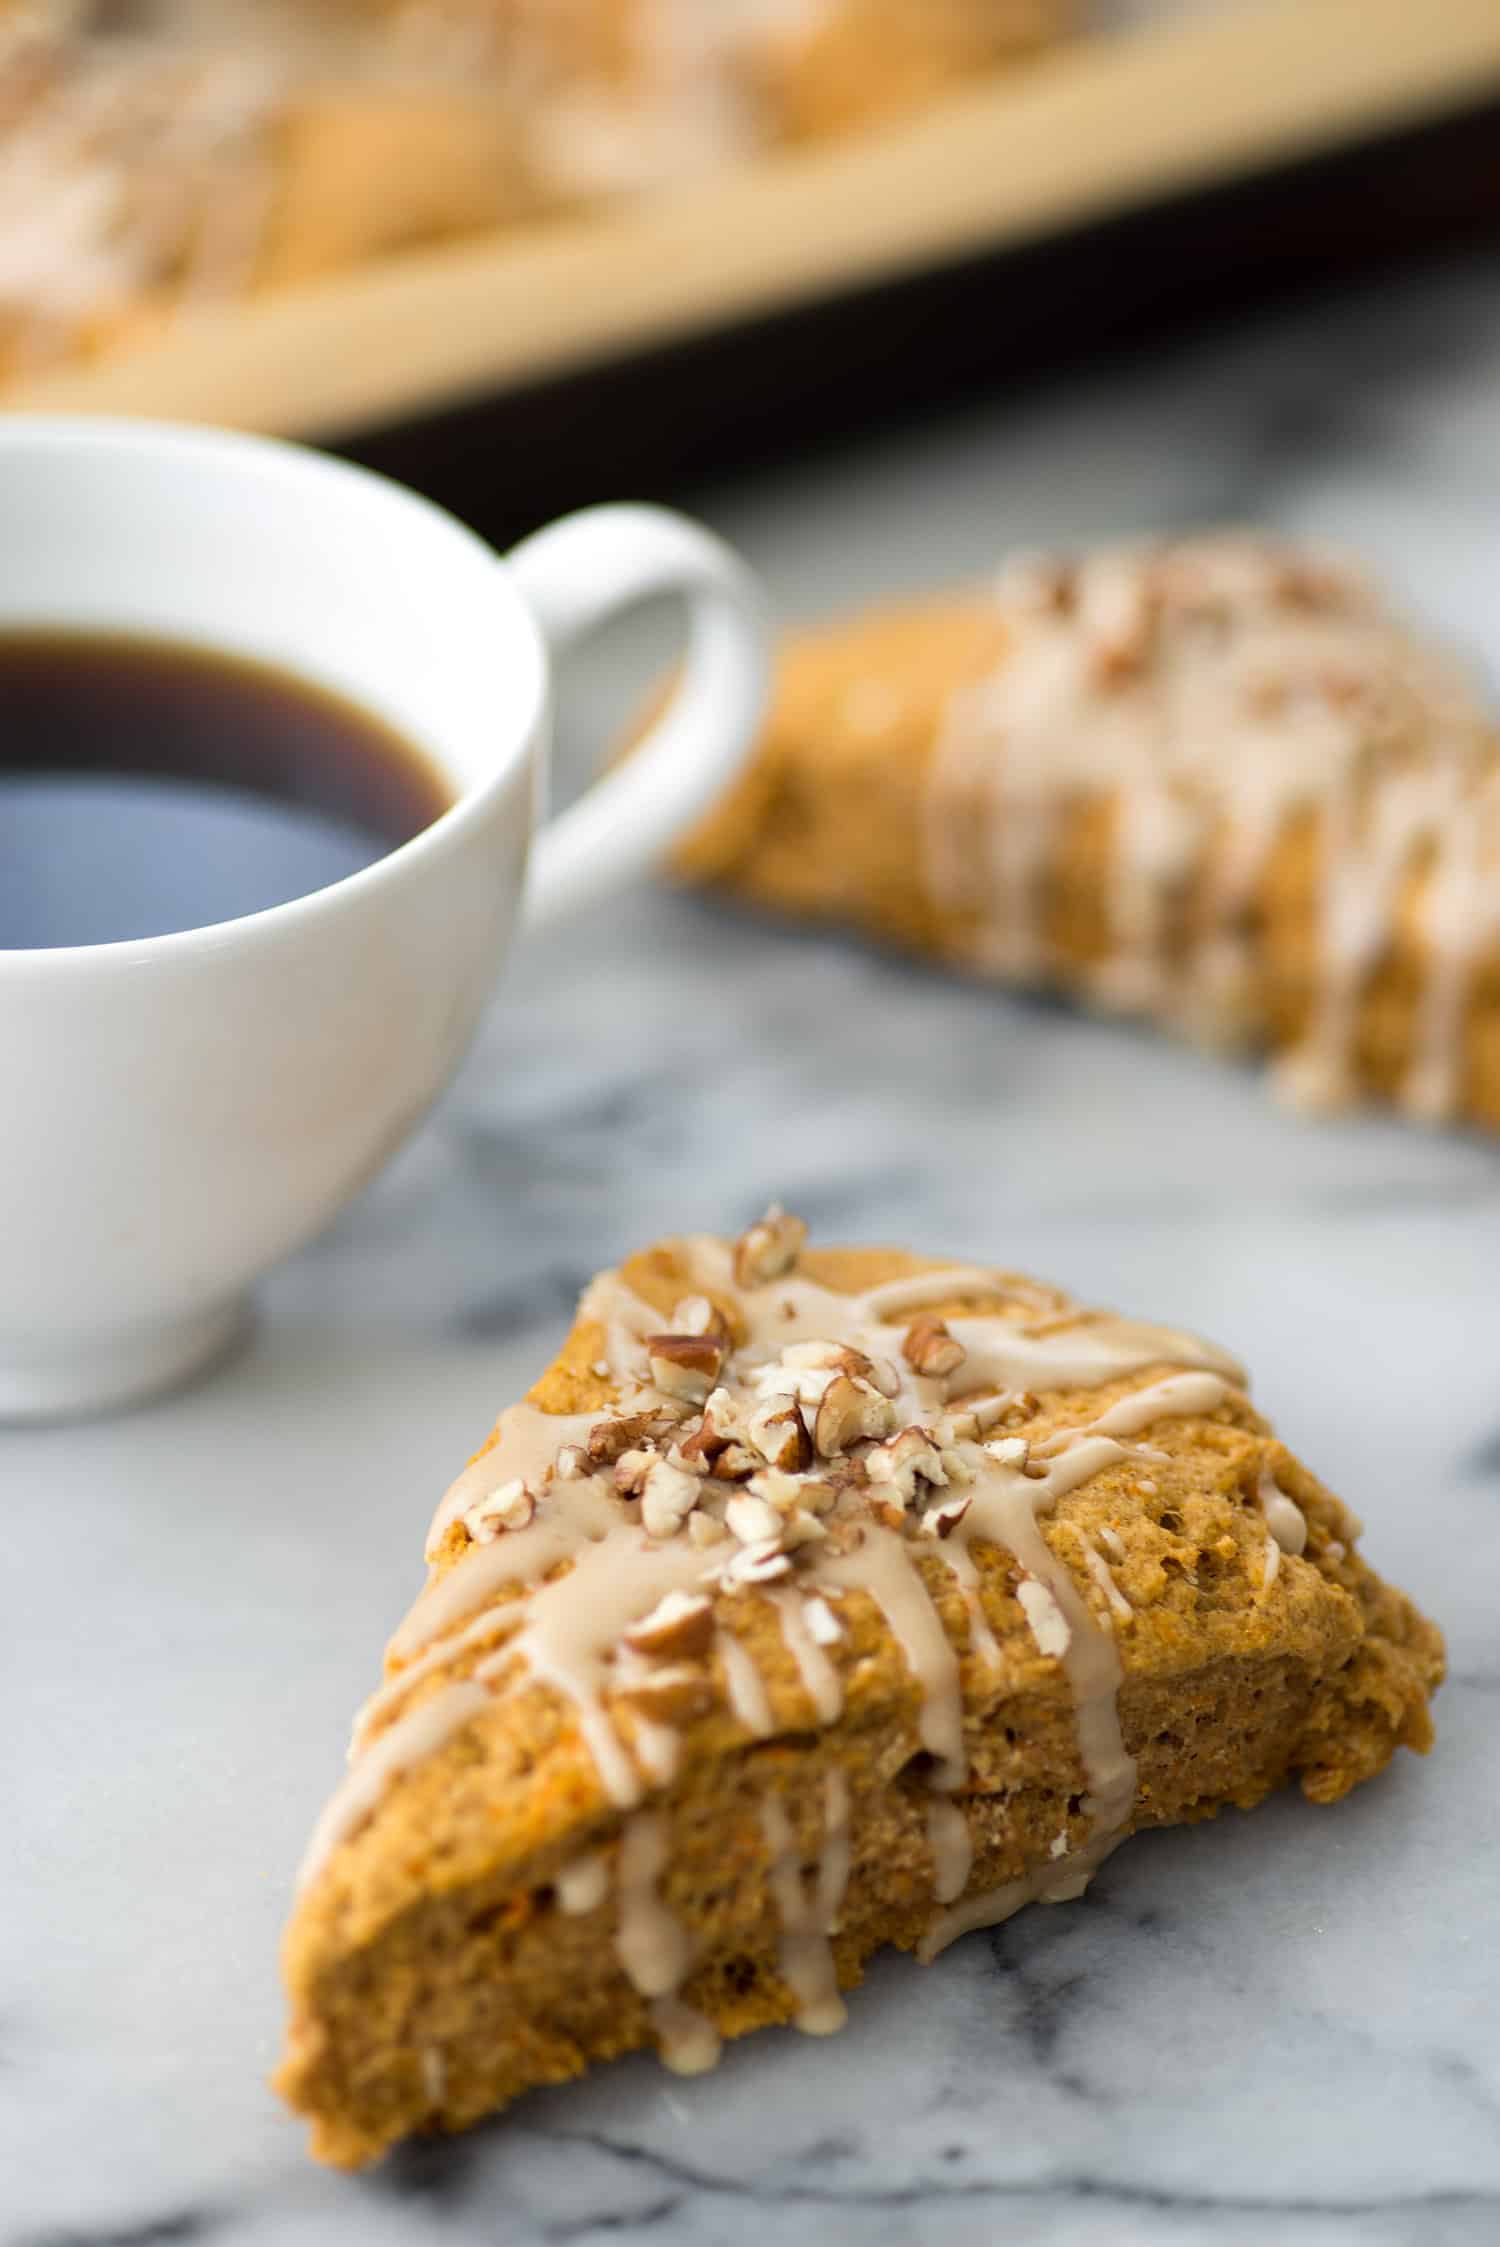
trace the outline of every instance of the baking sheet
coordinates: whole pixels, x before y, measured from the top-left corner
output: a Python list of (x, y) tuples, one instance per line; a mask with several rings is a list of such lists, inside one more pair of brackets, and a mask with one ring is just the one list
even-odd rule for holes
[(1500, 5), (1480, 0), (1245, 0), (1082, 39), (905, 123), (825, 148), (776, 154), (697, 184), (692, 192), (400, 259), (226, 309), (185, 316), (165, 335), (102, 363), (50, 372), (10, 392), (13, 409), (139, 413), (227, 423), (282, 434), (341, 440), (477, 398), (498, 396), (589, 367), (1020, 244), (1431, 119), (1460, 114), (1500, 98)]

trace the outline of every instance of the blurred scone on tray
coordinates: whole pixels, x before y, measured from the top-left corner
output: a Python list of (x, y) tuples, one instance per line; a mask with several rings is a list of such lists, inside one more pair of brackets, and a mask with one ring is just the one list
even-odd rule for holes
[(1148, 1016), (1213, 1045), (1270, 1049), (1279, 1088), (1300, 1108), (1328, 1109), (1376, 1096), (1424, 1118), (1500, 1126), (1500, 740), (1487, 698), (1466, 664), (1426, 641), (1354, 564), (1249, 528), (1014, 561), (996, 579), (796, 634), (785, 647), (770, 719), (756, 758), (680, 855), (680, 870), (774, 909), (835, 921), (1001, 981), (1062, 988), (1106, 1011)]
[(471, 236), (673, 184), (781, 143), (821, 139), (916, 108), (1042, 44), (1067, 28), (1068, 0), (458, 0), (146, 0), (131, 9), (89, 0), (0, 0), (0, 378), (110, 348), (187, 306), (226, 301), (358, 265), (394, 251)]

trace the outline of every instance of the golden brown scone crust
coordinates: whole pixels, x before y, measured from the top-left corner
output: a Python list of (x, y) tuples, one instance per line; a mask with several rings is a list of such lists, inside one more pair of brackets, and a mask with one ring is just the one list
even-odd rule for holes
[[(313, 2152), (339, 2165), (360, 2165), (413, 2129), (456, 2130), (536, 2084), (558, 2082), (653, 2039), (647, 2008), (617, 1964), (612, 1900), (578, 1917), (559, 1910), (554, 1884), (561, 1867), (594, 1847), (613, 1859), (621, 1828), (567, 1704), (548, 1687), (523, 1683), (391, 1785), (372, 1818), (338, 1848), (300, 1900), (284, 1949), (293, 2023), (277, 2087), (312, 2123)], [(1160, 1421), (1148, 1441), (1169, 1457), (1142, 1496), (1136, 1466), (1106, 1467), (1041, 1520), (1046, 1543), (1097, 1612), (1103, 1598), (1083, 1559), (1084, 1542), (1105, 1527), (1121, 1542), (1117, 1580), (1134, 1613), (1120, 1631), (1122, 1729), (1139, 1768), (1132, 1828), (1208, 1817), (1227, 1803), (1247, 1808), (1293, 1777), (1314, 1800), (1329, 1803), (1382, 1768), (1397, 1746), (1428, 1747), (1428, 1698), (1443, 1673), (1440, 1635), (1357, 1555), (1358, 1525), (1237, 1396), (1209, 1417)], [(856, 1594), (844, 1610), (849, 1636), (834, 1652), (846, 1696), (838, 1722), (819, 1725), (771, 1604), (756, 1593), (732, 1601), (734, 1627), (765, 1677), (777, 1730), (757, 1740), (734, 1720), (720, 1678), (711, 1706), (687, 1726), (679, 1774), (660, 1798), (672, 1844), (662, 1897), (698, 1942), (702, 1962), (683, 1992), (727, 2037), (792, 2016), (795, 2003), (780, 1975), (759, 1802), (775, 1794), (813, 1858), (822, 1780), (841, 1772), (852, 1799), (853, 1868), (834, 1949), (840, 1982), (851, 1987), (878, 1946), (915, 1947), (932, 1919), (933, 1861), (927, 1837), (931, 1761), (919, 1737), (920, 1694), (878, 1606)], [(969, 1776), (960, 1798), (976, 1847), (968, 1894), (997, 1888), (1037, 1862), (1060, 1832), (1082, 1839), (1084, 1787), (1072, 1697), (1057, 1662), (1041, 1655), (1015, 1596), (1018, 1568), (1005, 1549), (977, 1546), (983, 1606), (1001, 1655), (987, 1671), (968, 1657), (969, 1619), (951, 1574), (930, 1558), (919, 1564), (962, 1664)], [(530, 1398), (549, 1414), (600, 1410), (612, 1400), (596, 1371), (601, 1330), (581, 1322)], [(1267, 1465), (1308, 1517), (1308, 1548), (1264, 1585), (1266, 1531), (1256, 1494)], [(895, 1250), (808, 1251), (799, 1269), (842, 1292), (933, 1266)], [(1085, 1421), (1150, 1375), (1036, 1398), (1030, 1433)], [(624, 1267), (626, 1284), (666, 1315), (683, 1291), (685, 1265), (669, 1242)], [(475, 1659), (470, 1653), (413, 1689), (433, 1694)], [(458, 1533), (435, 1561), (440, 1574), (463, 1554)]]
[[(1006, 621), (995, 598), (972, 592), (891, 607), (789, 638), (781, 653), (770, 717), (750, 768), (676, 854), (679, 874), (777, 911), (849, 925), (883, 941), (975, 969), (981, 918), (935, 898), (928, 865), (929, 781), (953, 694), (993, 675), (1007, 661)], [(1324, 973), (1319, 923), (1328, 859), (1320, 817), (1303, 812), (1285, 822), (1269, 852), (1248, 909), (1247, 974), (1229, 1011), (1190, 1025), (1203, 1040), (1290, 1050), (1306, 1038)], [(1419, 850), (1394, 891), (1389, 938), (1353, 1009), (1349, 1056), (1350, 1090), (1379, 1099), (1398, 1099), (1419, 1055), (1421, 1008), (1432, 982), (1433, 951), (1425, 933), (1432, 864)], [(1120, 818), (1119, 799), (1098, 787), (1072, 800), (1042, 886), (1039, 927), (1052, 959), (1046, 978), (1084, 998), (1115, 947), (1108, 903)], [(1469, 965), (1457, 1037), (1458, 1067), (1452, 1111), (1458, 1119), (1500, 1129), (1500, 942), (1490, 941)], [(1168, 957), (1181, 966), (1202, 937), (1223, 837), (1166, 907)]]

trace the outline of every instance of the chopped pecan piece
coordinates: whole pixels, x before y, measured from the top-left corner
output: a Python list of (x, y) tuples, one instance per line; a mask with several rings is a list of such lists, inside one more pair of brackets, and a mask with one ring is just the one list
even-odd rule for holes
[(940, 1318), (924, 1317), (916, 1320), (907, 1331), (902, 1344), (902, 1354), (915, 1371), (924, 1378), (943, 1378), (954, 1372), (963, 1364), (966, 1354), (963, 1345)]
[(745, 1546), (780, 1537), (783, 1519), (774, 1506), (763, 1498), (742, 1493), (730, 1499), (725, 1509), (725, 1520), (732, 1534)]
[(656, 1459), (646, 1474), (641, 1493), (641, 1520), (648, 1534), (657, 1539), (675, 1535), (697, 1503), (700, 1487), (697, 1478), (673, 1466), (664, 1459)]
[(732, 1590), (773, 1581), (790, 1574), (793, 1564), (779, 1540), (766, 1540), (760, 1543), (742, 1546), (724, 1568), (722, 1578), (726, 1588)]
[(589, 1458), (597, 1464), (604, 1465), (613, 1464), (627, 1451), (638, 1446), (642, 1440), (653, 1432), (653, 1414), (639, 1413), (599, 1422), (589, 1433), (586, 1446)]
[(947, 1538), (967, 1513), (972, 1503), (972, 1492), (949, 1494), (923, 1513), (919, 1524), (920, 1534), (941, 1539)]
[(759, 1222), (749, 1227), (735, 1244), (733, 1270), (736, 1285), (744, 1289), (752, 1289), (771, 1282), (789, 1270), (795, 1262), (806, 1239), (807, 1227), (802, 1221), (785, 1213), (778, 1204), (773, 1204)]
[(907, 1503), (914, 1499), (919, 1478), (938, 1486), (946, 1482), (947, 1474), (941, 1455), (928, 1432), (920, 1426), (910, 1425), (869, 1453), (866, 1459), (866, 1469), (872, 1483), (887, 1485), (892, 1495)]
[(731, 1338), (728, 1323), (719, 1307), (708, 1296), (698, 1295), (685, 1298), (676, 1305), (673, 1312), (673, 1331), (682, 1334), (708, 1336), (727, 1345)]
[(811, 1458), (811, 1441), (795, 1400), (774, 1394), (752, 1409), (745, 1423), (744, 1433), (747, 1442), (770, 1467), (793, 1473), (807, 1467)]
[(668, 1395), (699, 1406), (705, 1402), (717, 1380), (726, 1355), (724, 1343), (707, 1334), (660, 1334), (649, 1338), (646, 1345), (652, 1382)]
[(623, 1496), (639, 1496), (649, 1471), (657, 1462), (657, 1453), (644, 1448), (635, 1448), (623, 1453), (615, 1464), (613, 1478), (616, 1490)]
[(533, 1520), (536, 1510), (535, 1499), (523, 1480), (511, 1479), (499, 1485), (466, 1510), (462, 1519), (473, 1543), (491, 1542), (504, 1531), (524, 1528)]
[(705, 1594), (675, 1590), (667, 1593), (645, 1617), (628, 1627), (623, 1636), (633, 1649), (656, 1659), (686, 1660), (705, 1655), (712, 1640), (714, 1627), (712, 1603)]
[(737, 1442), (732, 1442), (719, 1452), (710, 1471), (716, 1480), (731, 1482), (742, 1481), (755, 1473), (762, 1463), (758, 1456), (746, 1446)]
[(818, 1406), (814, 1429), (814, 1441), (817, 1452), (824, 1458), (836, 1457), (853, 1443), (870, 1437), (881, 1438), (891, 1432), (895, 1419), (893, 1404), (875, 1389), (842, 1373), (828, 1385)]

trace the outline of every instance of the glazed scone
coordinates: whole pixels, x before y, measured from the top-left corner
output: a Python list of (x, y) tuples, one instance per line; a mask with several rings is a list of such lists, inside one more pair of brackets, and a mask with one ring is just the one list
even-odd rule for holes
[(352, 6), (289, 7), (286, 0), (246, 0), (242, 7), (189, 8), (183, 0), (158, 0), (135, 12), (131, 29), (96, 33), (82, 7), (0, 3), (0, 377), (27, 374), (61, 357), (97, 355), (162, 326), (179, 313), (231, 301), (424, 243), (447, 240), (529, 216), (538, 199), (521, 163), (516, 125), (485, 76), (436, 48), (427, 60), (405, 39)]
[(752, 768), (682, 852), (681, 870), (782, 910), (840, 920), (1000, 979), (1062, 986), (1104, 1007), (1153, 1015), (1207, 1041), (1274, 1048), (1280, 1087), (1310, 1108), (1382, 1095), (1421, 1115), (1500, 1125), (1500, 738), (1476, 686), (1457, 664), (1425, 645), (1352, 566), (1263, 535), (1228, 532), (1010, 566), (995, 584), (809, 632), (787, 645), (767, 733)]
[(292, 2021), (278, 2088), (311, 2122), (316, 2155), (357, 2166), (412, 2130), (456, 2130), (524, 2092), (646, 2043), (683, 2071), (711, 2066), (722, 2039), (774, 2021), (830, 2032), (872, 1951), (890, 1942), (930, 1959), (957, 1936), (1035, 1901), (1076, 1897), (1104, 1856), (1132, 1831), (1250, 1806), (1289, 1779), (1325, 1803), (1382, 1769), (1399, 1743), (1424, 1750), (1443, 1656), (1438, 1632), (1361, 1560), (1356, 1521), (1276, 1439), (1247, 1401), (1241, 1369), (1207, 1342), (1096, 1312), (1019, 1276), (874, 1250), (804, 1251), (802, 1226), (775, 1211), (738, 1240), (668, 1240), (592, 1283), (560, 1357), (453, 1484), (431, 1526), (428, 1584), (390, 1643), (386, 1681), (356, 1720), (352, 1769), (314, 1831), (284, 1952)]

